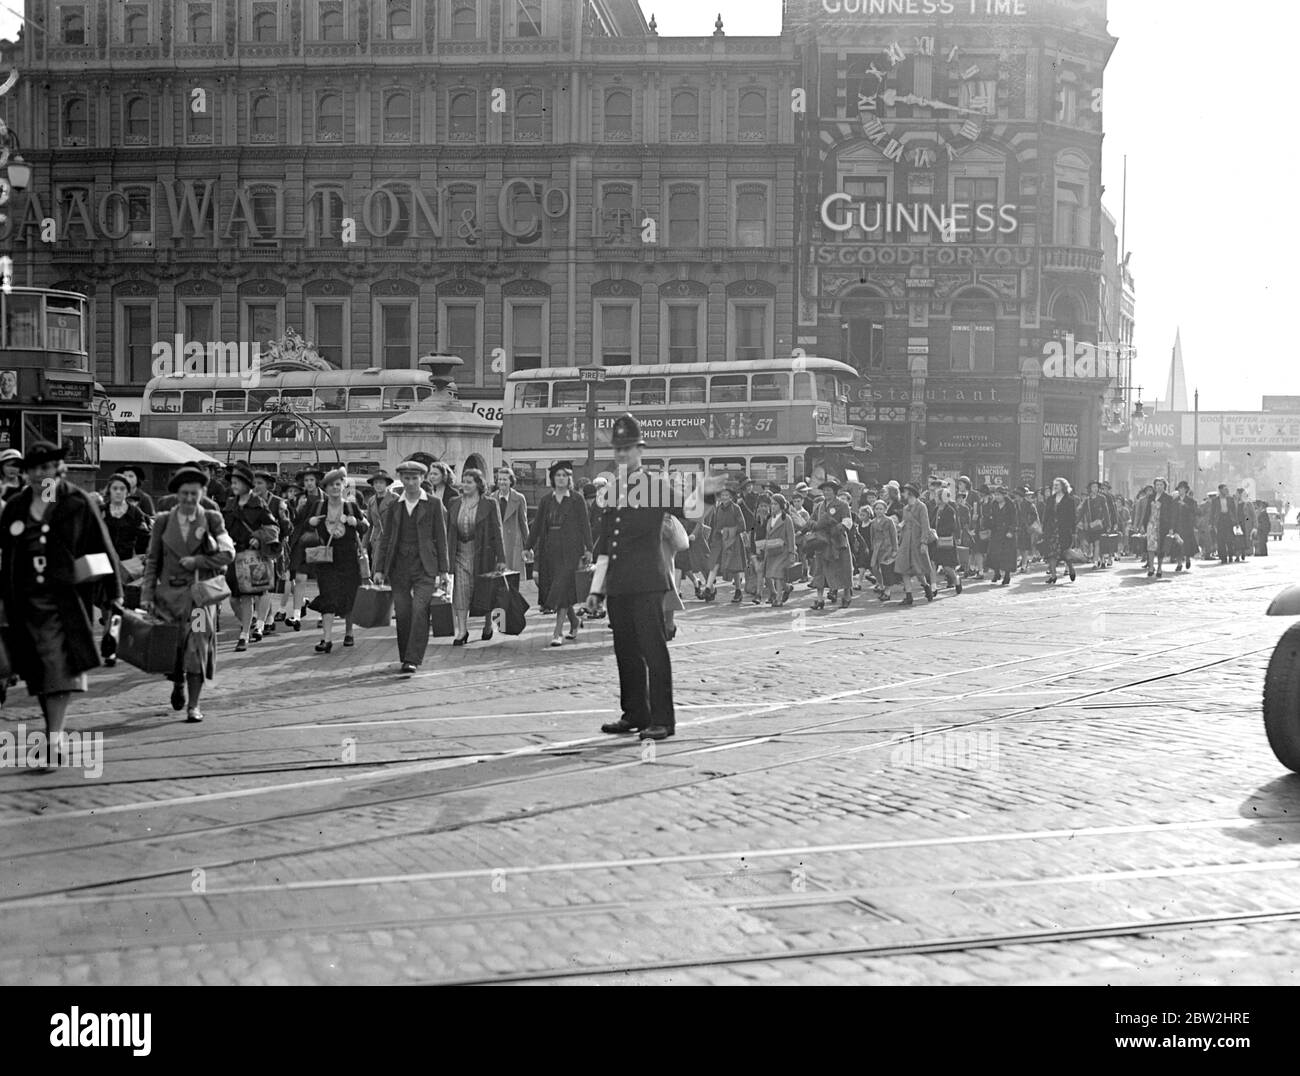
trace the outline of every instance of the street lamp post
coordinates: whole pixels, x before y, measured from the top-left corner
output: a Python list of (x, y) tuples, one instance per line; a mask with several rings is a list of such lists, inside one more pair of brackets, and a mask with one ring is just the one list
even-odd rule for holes
[(1194, 458), (1192, 480), (1192, 492), (1194, 500), (1198, 493), (1199, 461), (1199, 389), (1194, 390), (1194, 426), (1193, 430), (1194, 450)]
[[(20, 142), (14, 130), (0, 123), (0, 164), (5, 167), (6, 180), (11, 193), (22, 193), (31, 185), (32, 169), (24, 160), (21, 154)], [(33, 265), (31, 236), (29, 231), (26, 236), (26, 286), (33, 286)]]

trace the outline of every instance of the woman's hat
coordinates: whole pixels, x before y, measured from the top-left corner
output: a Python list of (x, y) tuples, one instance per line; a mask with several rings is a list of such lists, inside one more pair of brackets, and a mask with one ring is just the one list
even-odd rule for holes
[(22, 460), (23, 469), (30, 469), (51, 462), (62, 461), (66, 456), (66, 449), (45, 441), (38, 440), (31, 444)]
[(836, 493), (840, 491), (841, 487), (840, 483), (834, 478), (828, 477), (817, 487), (820, 491), (829, 489)]
[(920, 490), (916, 485), (909, 483), (902, 487), (902, 491), (900, 492), (906, 493), (910, 491), (913, 495), (919, 497), (920, 495)]
[(188, 467), (182, 467), (173, 476), (168, 485), (169, 492), (174, 494), (179, 492), (180, 487), (185, 484), (196, 483), (202, 487), (206, 487), (209, 482), (209, 476), (200, 469)]
[(575, 470), (572, 461), (566, 460), (557, 460), (552, 463), (548, 469), (548, 474), (553, 482), (556, 472), (560, 470), (565, 470), (571, 473)]
[[(237, 478), (242, 480), (251, 489), (254, 482), (254, 475), (250, 467), (238, 462), (231, 470), (230, 478), (234, 479)], [(187, 470), (198, 470), (198, 468), (187, 468)]]
[(611, 445), (615, 448), (623, 448), (641, 445), (645, 444), (639, 424), (633, 415), (629, 413), (621, 416), (615, 420), (611, 433)]
[(278, 481), (278, 476), (274, 473), (266, 470), (254, 471), (254, 478), (261, 479), (270, 487), (274, 489)]
[(775, 496), (782, 494), (782, 489), (779, 483), (771, 482), (767, 485), (766, 489)]
[(295, 478), (301, 483), (307, 475), (314, 475), (319, 482), (323, 479), (325, 472), (319, 466), (312, 466), (298, 472)]
[(596, 486), (591, 483), (587, 483), (582, 488), (582, 495), (584, 498), (588, 498), (597, 496), (598, 490)]
[(376, 482), (381, 481), (391, 484), (393, 480), (390, 475), (383, 471), (379, 471), (373, 475), (368, 479), (368, 483), (372, 485)]
[(1175, 488), (1182, 491), (1190, 492), (1190, 484), (1185, 480), (1181, 480)]
[(428, 474), (428, 466), (418, 460), (408, 459), (398, 464), (395, 470), (399, 476), (405, 473), (414, 473), (423, 477)]
[(999, 484), (993, 488), (992, 493), (995, 495), (1009, 496), (1007, 487), (1001, 484)]
[(885, 501), (877, 499), (873, 503), (871, 507), (874, 509), (876, 508), (885, 509), (888, 507)]
[(968, 488), (973, 488), (972, 480), (967, 475), (960, 475), (957, 479), (957, 483), (960, 484), (964, 483)]
[(320, 484), (323, 488), (335, 481), (342, 481), (346, 484), (348, 476), (346, 469), (342, 468), (337, 468), (327, 473), (321, 480)]
[(8, 462), (21, 462), (23, 458), (23, 453), (16, 449), (11, 448), (0, 452), (0, 464)]
[(108, 478), (105, 484), (106, 491), (115, 482), (119, 482), (125, 486), (129, 493), (130, 487), (130, 481), (126, 476), (120, 473), (115, 473)]

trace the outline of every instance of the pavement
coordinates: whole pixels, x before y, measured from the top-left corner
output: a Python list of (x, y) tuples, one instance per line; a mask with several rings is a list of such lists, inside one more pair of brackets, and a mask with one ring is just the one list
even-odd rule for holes
[[(907, 610), (859, 594), (848, 610), (813, 611), (802, 587), (784, 609), (689, 602), (672, 647), (679, 733), (658, 745), (601, 735), (599, 724), (617, 717), (617, 678), (608, 629), (598, 621), (561, 649), (549, 649), (550, 620), (531, 613), (526, 633), (456, 649), (436, 639), (419, 674), (399, 675), (393, 628), (358, 631), (356, 647), (315, 655), (316, 631), (277, 632), (239, 655), (227, 630), (200, 726), (170, 711), (167, 682), (124, 666), (92, 673), (91, 692), (74, 700), (69, 727), (102, 745), (99, 772), (0, 767), (0, 984), (649, 983), (1230, 984), (1300, 982), (1300, 782), (1269, 753), (1259, 713), (1264, 667), (1287, 622), (1264, 617), (1270, 597), (1300, 576), (1300, 541), (1290, 534), (1265, 557), (1150, 581), (1131, 559), (1048, 589), (1041, 569), (1001, 589), (978, 583)], [(39, 711), (19, 686), (0, 715), (0, 739), (41, 729)]]

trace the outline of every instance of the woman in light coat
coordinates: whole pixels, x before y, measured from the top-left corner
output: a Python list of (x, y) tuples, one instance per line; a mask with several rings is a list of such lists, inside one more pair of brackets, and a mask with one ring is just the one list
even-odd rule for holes
[(234, 561), (235, 545), (226, 530), (223, 514), (200, 507), (199, 499), (208, 481), (206, 473), (190, 467), (177, 472), (168, 489), (179, 497), (176, 507), (155, 519), (141, 588), (144, 607), (165, 621), (181, 625), (174, 670), (167, 676), (173, 683), (171, 706), (178, 711), (188, 705), (187, 720), (195, 723), (203, 720), (199, 704), (203, 684), (215, 677), (217, 605), (195, 609), (190, 590), (195, 581), (224, 573)]
[(524, 570), (523, 552), (529, 541), (529, 530), (527, 518), (527, 503), (525, 497), (515, 489), (516, 475), (510, 467), (500, 467), (497, 472), (497, 486), (493, 496), (498, 500), (502, 519), (502, 533), (507, 569), (523, 574)]
[(919, 489), (915, 485), (909, 484), (903, 487), (905, 501), (901, 510), (901, 522), (896, 570), (903, 579), (905, 593), (904, 606), (914, 605), (914, 580), (919, 578), (928, 601), (934, 601), (934, 593), (931, 583), (934, 573), (929, 551), (929, 544), (932, 538), (928, 509), (920, 499)]
[(871, 570), (877, 582), (875, 589), (881, 601), (886, 602), (891, 600), (893, 586), (897, 580), (896, 565), (899, 548), (899, 535), (897, 521), (887, 513), (888, 505), (884, 500), (878, 500), (873, 504), (874, 518), (868, 527), (870, 544)]
[[(794, 522), (790, 514), (789, 503), (783, 495), (775, 494), (772, 498), (772, 512), (767, 522), (766, 541), (769, 545), (764, 548), (762, 560), (763, 578), (768, 596), (768, 603), (773, 607), (779, 607), (787, 601), (792, 589), (786, 582), (789, 568), (794, 561), (796, 537)], [(778, 541), (781, 547), (774, 546)]]

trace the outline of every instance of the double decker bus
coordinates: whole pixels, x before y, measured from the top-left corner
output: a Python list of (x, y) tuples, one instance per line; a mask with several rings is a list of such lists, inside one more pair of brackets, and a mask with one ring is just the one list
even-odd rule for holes
[[(608, 435), (615, 419), (626, 411), (637, 417), (647, 444), (642, 464), (652, 469), (721, 475), (743, 474), (764, 485), (773, 481), (784, 487), (830, 475), (844, 481), (856, 481), (861, 457), (870, 452), (864, 428), (849, 425), (847, 405), (860, 374), (846, 363), (814, 356), (783, 359), (605, 367), (606, 379), (595, 383), (597, 408), (595, 474), (614, 468)], [(590, 479), (585, 463), (588, 443), (587, 390), (578, 368), (550, 368), (513, 372), (507, 378), (501, 454), (519, 477), (519, 487), (534, 508), (546, 488), (548, 468), (554, 460), (573, 460), (577, 472)]]
[(0, 448), (25, 452), (34, 441), (43, 440), (66, 447), (69, 478), (88, 489), (92, 487), (99, 463), (99, 425), (96, 420), (95, 380), (91, 372), (86, 329), (87, 297), (78, 293), (49, 289), (15, 286), (0, 295)]
[[(435, 392), (433, 375), (427, 370), (367, 369), (363, 370), (261, 369), (257, 387), (245, 387), (238, 376), (171, 375), (153, 378), (146, 386), (141, 417), (141, 436), (168, 438), (186, 442), (205, 454), (220, 458), (251, 459), (259, 465), (288, 476), (315, 462), (318, 448), (322, 463), (340, 461), (354, 474), (372, 473), (383, 465), (386, 436), (379, 423), (428, 400)], [(236, 438), (252, 418), (283, 406), (309, 416), (329, 432), (331, 444), (290, 418), (267, 421), (256, 432), (257, 444), (248, 442), (249, 430), (237, 442)]]

